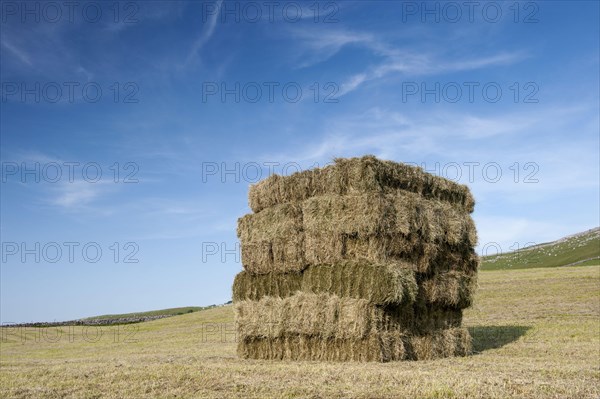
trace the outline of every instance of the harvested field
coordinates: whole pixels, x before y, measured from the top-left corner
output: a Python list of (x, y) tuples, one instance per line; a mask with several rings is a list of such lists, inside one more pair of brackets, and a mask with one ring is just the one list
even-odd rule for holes
[[(21, 399), (92, 398), (214, 398), (251, 399), (307, 398), (358, 399), (386, 398), (491, 399), (597, 399), (600, 394), (600, 371), (598, 361), (600, 310), (600, 267), (596, 265), (479, 272), (479, 288), (473, 307), (465, 311), (463, 324), (472, 336), (473, 355), (412, 362), (382, 362), (278, 361), (245, 359), (235, 353), (240, 340), (236, 339), (233, 306), (225, 306), (128, 326), (120, 326), (121, 335), (115, 335), (117, 327), (102, 327), (103, 334), (97, 342), (82, 339), (85, 327), (50, 327), (43, 336), (58, 340), (37, 339), (30, 329), (24, 342), (16, 329), (5, 329), (0, 349), (0, 397)], [(370, 349), (368, 357), (347, 360), (369, 360), (374, 358)], [(90, 335), (96, 335), (95, 328), (87, 329)]]

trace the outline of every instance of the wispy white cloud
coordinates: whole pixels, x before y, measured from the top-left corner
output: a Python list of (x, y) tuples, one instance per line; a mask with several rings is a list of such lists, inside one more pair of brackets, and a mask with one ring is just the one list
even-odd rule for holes
[(440, 67), (441, 70), (454, 71), (472, 70), (490, 66), (509, 65), (520, 61), (527, 58), (527, 54), (521, 51), (515, 52), (503, 52), (485, 57), (475, 58), (453, 62), (448, 62)]
[(447, 149), (443, 144), (449, 140), (486, 140), (494, 136), (520, 133), (545, 118), (545, 114), (535, 114), (514, 112), (509, 115), (495, 116), (483, 116), (466, 113), (453, 113), (446, 111), (430, 112), (410, 115), (376, 107), (356, 115), (333, 118), (324, 126), (320, 138), (302, 147), (295, 146), (292, 153), (270, 154), (262, 158), (277, 160), (293, 159), (301, 161), (315, 161), (323, 158), (356, 154), (372, 153), (384, 157), (395, 157), (410, 155), (447, 154)]
[(136, 201), (134, 206), (147, 217), (167, 217), (176, 218), (180, 217), (188, 220), (205, 218), (210, 215), (210, 211), (206, 205), (200, 200), (187, 200), (181, 198), (177, 199), (154, 197)]
[(407, 52), (400, 56), (396, 55), (389, 57), (380, 64), (365, 71), (354, 75), (349, 78), (340, 85), (339, 97), (343, 96), (357, 89), (365, 83), (394, 74), (401, 74), (405, 76), (421, 76), (474, 70), (492, 66), (508, 65), (524, 58), (523, 54), (519, 52), (497, 54), (485, 57), (480, 57), (467, 59), (454, 62), (446, 62), (438, 56), (431, 54), (416, 54)]
[(303, 46), (302, 59), (296, 66), (302, 68), (308, 67), (327, 60), (337, 54), (343, 47), (351, 45), (358, 45), (364, 47), (368, 47), (373, 49), (380, 46), (373, 35), (369, 33), (354, 32), (346, 30), (322, 30), (294, 29), (289, 31), (294, 40)]
[[(3, 74), (11, 79), (50, 79), (54, 81), (66, 80), (71, 81), (88, 82), (96, 78), (96, 74), (85, 65), (93, 65), (82, 54), (77, 52), (72, 42), (72, 32), (68, 30), (74, 28), (65, 23), (49, 24), (35, 24), (24, 29), (15, 24), (8, 23), (2, 26), (1, 45), (3, 61)], [(69, 96), (62, 96), (58, 103), (65, 103)], [(82, 101), (81, 96), (75, 94), (75, 101)]]
[[(482, 165), (491, 161), (501, 163), (505, 173), (513, 173), (507, 168), (519, 161), (521, 169), (526, 162), (534, 162), (540, 166), (539, 183), (526, 185), (521, 182), (528, 171), (521, 170), (520, 185), (515, 185), (512, 178), (505, 177), (500, 183), (492, 184), (479, 178), (473, 188), (481, 195), (504, 195), (510, 197), (517, 193), (519, 201), (538, 200), (552, 192), (598, 186), (597, 154), (592, 151), (582, 152), (580, 148), (597, 148), (597, 139), (592, 139), (593, 131), (580, 131), (584, 136), (566, 143), (553, 137), (559, 137), (563, 129), (594, 126), (587, 121), (594, 118), (594, 110), (587, 106), (570, 105), (565, 107), (552, 106), (534, 110), (513, 112), (497, 115), (454, 113), (444, 110), (409, 115), (379, 108), (373, 108), (361, 114), (343, 117), (332, 118), (324, 127), (318, 138), (303, 146), (296, 143), (289, 152), (264, 154), (260, 159), (281, 162), (295, 161), (307, 165), (323, 162), (336, 157), (359, 156), (369, 153), (387, 159), (420, 163), (426, 160), (437, 160), (441, 162), (478, 162)], [(521, 143), (508, 151), (501, 143), (506, 140)], [(544, 142), (529, 141), (529, 137), (544, 137)], [(465, 171), (462, 182), (467, 183), (468, 176)], [(590, 173), (590, 165), (596, 165), (596, 170)]]
[(63, 162), (55, 156), (48, 154), (42, 152), (37, 150), (31, 149), (16, 151), (10, 154), (3, 153), (3, 157), (4, 161), (7, 161), (19, 163), (25, 162), (26, 163), (40, 163)]
[[(3, 162), (15, 162), (23, 180), (19, 180), (19, 174), (12, 177), (23, 187), (27, 187), (34, 198), (32, 202), (41, 207), (47, 207), (65, 212), (71, 212), (94, 211), (105, 214), (113, 213), (108, 208), (99, 206), (96, 201), (104, 199), (118, 191), (119, 183), (114, 182), (112, 176), (105, 176), (96, 181), (96, 176), (86, 176), (87, 180), (83, 178), (83, 173), (81, 167), (85, 162), (70, 161), (68, 162), (55, 155), (35, 150), (26, 150), (22, 151), (16, 151), (12, 154), (3, 154)], [(25, 179), (20, 168), (26, 168), (31, 171)], [(48, 169), (51, 172), (43, 172)], [(45, 173), (49, 174), (47, 178)]]
[(214, 237), (215, 232), (224, 232), (234, 235), (237, 217), (238, 215), (230, 217), (224, 217), (222, 213), (204, 198), (198, 197), (192, 199), (184, 198), (180, 195), (176, 198), (166, 198), (156, 197), (140, 199), (134, 202), (130, 202), (120, 209), (120, 212), (129, 214), (137, 228), (134, 238), (138, 240), (165, 240), (191, 238)]
[(28, 66), (33, 66), (31, 59), (28, 53), (24, 50), (17, 47), (6, 39), (7, 38), (3, 38), (0, 42), (2, 47), (3, 47), (9, 51), (20, 61), (24, 64)]
[(217, 11), (210, 15), (206, 25), (197, 40), (194, 42), (186, 60), (186, 65), (190, 63), (193, 58), (197, 56), (199, 52), (203, 47), (210, 39), (213, 35), (216, 29), (217, 19), (219, 16), (223, 0), (218, 0), (215, 7)]
[(86, 208), (102, 196), (106, 195), (111, 189), (110, 185), (115, 186), (115, 183), (107, 181), (100, 181), (93, 183), (82, 180), (77, 180), (72, 182), (66, 181), (58, 183), (52, 187), (52, 194), (48, 200), (50, 204), (59, 207), (66, 211), (78, 211)]
[(468, 57), (461, 59), (454, 55), (450, 55), (446, 49), (440, 48), (436, 50), (431, 49), (418, 51), (391, 45), (381, 38), (371, 33), (355, 32), (347, 30), (299, 30), (291, 30), (292, 37), (301, 45), (303, 61), (298, 63), (299, 67), (308, 67), (327, 60), (341, 51), (346, 46), (356, 46), (371, 52), (375, 59), (381, 59), (374, 64), (366, 67), (360, 72), (352, 75), (341, 82), (338, 97), (343, 96), (357, 89), (365, 83), (386, 77), (395, 74), (401, 74), (407, 76), (421, 76), (474, 70), (494, 66), (510, 65), (527, 57), (523, 51), (502, 52), (478, 57)]

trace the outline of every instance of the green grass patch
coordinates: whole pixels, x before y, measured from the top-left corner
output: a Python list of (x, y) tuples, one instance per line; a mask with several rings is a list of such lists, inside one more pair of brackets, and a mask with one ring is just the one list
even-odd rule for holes
[(518, 251), (503, 254), (486, 256), (482, 258), (481, 270), (495, 270), (537, 268), (544, 267), (556, 267), (570, 265), (584, 266), (585, 265), (598, 265), (600, 262), (600, 230), (598, 228), (587, 232), (553, 242), (525, 248)]
[(192, 306), (188, 307), (184, 307), (172, 308), (151, 311), (120, 314), (114, 314), (102, 315), (91, 317), (86, 318), (81, 320), (108, 320), (128, 318), (148, 317), (157, 316), (173, 316), (186, 314), (191, 313), (209, 308), (210, 307), (197, 307)]

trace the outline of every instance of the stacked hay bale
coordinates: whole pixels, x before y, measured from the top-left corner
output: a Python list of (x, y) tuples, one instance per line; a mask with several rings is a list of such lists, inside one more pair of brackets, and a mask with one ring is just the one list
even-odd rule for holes
[(238, 333), (238, 353), (241, 357), (258, 359), (387, 361), (406, 359), (427, 359), (467, 354), (470, 350), (470, 337), (466, 329), (461, 328), (462, 310), (472, 305), (479, 259), (473, 250), (477, 240), (475, 226), (470, 216), (475, 203), (467, 187), (427, 173), (420, 168), (367, 157), (335, 160), (335, 164), (283, 177), (274, 175), (250, 187), (249, 197), (252, 213), (239, 218), (238, 229), (244, 270), (236, 276), (233, 287)]

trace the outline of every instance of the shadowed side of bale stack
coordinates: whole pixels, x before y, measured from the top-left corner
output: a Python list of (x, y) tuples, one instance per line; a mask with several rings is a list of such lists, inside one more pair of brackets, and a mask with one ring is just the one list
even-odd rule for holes
[(463, 355), (470, 353), (470, 335), (461, 327), (462, 310), (472, 305), (479, 261), (473, 249), (478, 239), (471, 215), (475, 203), (467, 187), (426, 173), (419, 168), (366, 156), (362, 158), (336, 159), (333, 165), (285, 176), (274, 175), (250, 187), (250, 207), (254, 212), (239, 219), (237, 232), (240, 240), (244, 270), (235, 277), (233, 288), (238, 337), (238, 354), (244, 358), (293, 360), (370, 361), (414, 360)]

